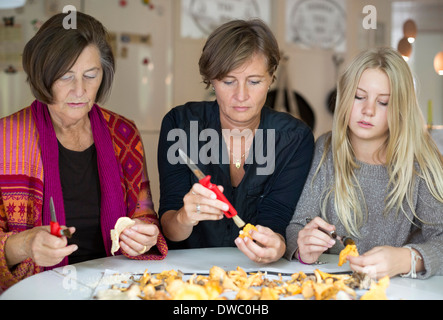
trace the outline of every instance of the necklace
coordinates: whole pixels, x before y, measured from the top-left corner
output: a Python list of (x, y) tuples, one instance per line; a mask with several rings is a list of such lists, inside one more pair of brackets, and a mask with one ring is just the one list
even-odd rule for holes
[(248, 153), (250, 149), (250, 147), (246, 150), (245, 151), (240, 157), (235, 160), (234, 156), (234, 152), (231, 149), (229, 145), (227, 145), (227, 148), (229, 152), (231, 157), (232, 157), (233, 162), (235, 165), (236, 169), (240, 169), (242, 160)]
[[(245, 150), (245, 151), (239, 158), (235, 158), (234, 155), (234, 150), (238, 150), (239, 145), (234, 146), (234, 140), (239, 138), (229, 135), (225, 135), (225, 133), (223, 130), (223, 136), (225, 140), (228, 151), (230, 155), (231, 156), (236, 169), (240, 169), (241, 167), (242, 160), (248, 153), (250, 149), (252, 141), (249, 143), (248, 142), (252, 138), (253, 139), (254, 135), (252, 134), (248, 136), (240, 136), (240, 144), (243, 144), (242, 139), (242, 138), (245, 139), (244, 144), (245, 148), (247, 144), (249, 144), (250, 144), (249, 148)], [(233, 139), (232, 142), (233, 146), (232, 151), (230, 147), (231, 142), (231, 138)]]
[[(248, 149), (241, 157), (234, 161), (235, 165), (236, 168), (239, 169), (240, 169), (241, 165), (241, 162), (242, 160), (248, 152), (250, 150)], [(234, 156), (232, 152), (229, 153), (232, 155), (233, 160), (234, 160)]]

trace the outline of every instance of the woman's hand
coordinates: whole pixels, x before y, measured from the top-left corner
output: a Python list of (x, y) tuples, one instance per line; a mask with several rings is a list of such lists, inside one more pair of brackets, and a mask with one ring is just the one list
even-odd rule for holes
[(257, 231), (253, 230), (249, 232), (253, 240), (248, 237), (244, 237), (244, 239), (238, 238), (235, 241), (238, 248), (250, 259), (259, 263), (270, 263), (279, 260), (283, 255), (286, 249), (285, 242), (283, 236), (274, 232), (269, 228), (257, 225)]
[[(29, 258), (33, 260), (35, 264), (44, 267), (48, 267), (56, 265), (62, 261), (67, 256), (68, 256), (78, 249), (77, 245), (67, 245), (68, 243), (66, 236), (58, 237), (51, 234), (49, 226), (41, 226), (13, 235), (7, 240), (5, 248), (6, 258), (9, 269), (16, 265)], [(72, 235), (75, 231), (75, 227), (70, 227), (69, 229)]]
[(125, 229), (120, 235), (120, 245), (123, 250), (130, 256), (138, 256), (147, 252), (154, 246), (157, 244), (157, 240), (159, 233), (158, 227), (154, 224), (150, 224), (142, 221), (138, 219), (134, 219), (135, 225)]
[(300, 257), (303, 262), (309, 264), (313, 263), (317, 261), (321, 254), (330, 248), (335, 244), (335, 240), (327, 234), (317, 228), (322, 228), (328, 231), (334, 231), (336, 226), (329, 224), (325, 221), (319, 217), (316, 217), (305, 226), (299, 233), (297, 242), (298, 246), (298, 253)]
[[(179, 222), (185, 226), (196, 226), (200, 221), (211, 220), (219, 220), (223, 219), (223, 211), (229, 210), (228, 205), (217, 199), (214, 192), (197, 183), (191, 189), (183, 198), (184, 205), (177, 213), (178, 217), (177, 218)], [(221, 192), (223, 192), (223, 186), (218, 186)]]
[[(353, 271), (367, 273), (371, 278), (378, 279), (387, 275), (391, 277), (401, 274), (406, 274), (410, 271), (411, 265), (411, 254), (408, 248), (400, 248), (388, 246), (384, 246), (380, 247), (375, 247), (362, 255), (357, 257), (350, 256), (346, 257), (349, 262), (350, 266)], [(416, 266), (416, 273), (423, 271), (424, 267), (422, 260), (418, 259)], [(419, 255), (417, 251), (414, 252)]]
[[(162, 229), (163, 233), (169, 240), (178, 242), (187, 239), (192, 233), (193, 229), (200, 221), (209, 220), (219, 220), (223, 219), (223, 211), (228, 211), (228, 205), (217, 199), (215, 193), (196, 182), (192, 187), (190, 191), (183, 197), (183, 207), (178, 210), (170, 210), (164, 213), (161, 218)], [(218, 186), (219, 190), (223, 192), (223, 186)]]

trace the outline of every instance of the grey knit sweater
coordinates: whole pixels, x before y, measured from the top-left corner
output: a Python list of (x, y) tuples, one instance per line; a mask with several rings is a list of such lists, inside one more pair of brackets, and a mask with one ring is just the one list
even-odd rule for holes
[[(418, 275), (419, 278), (426, 278), (435, 275), (443, 275), (443, 203), (438, 202), (430, 193), (425, 182), (420, 177), (417, 181), (414, 192), (414, 203), (417, 216), (430, 224), (424, 224), (414, 219), (418, 227), (414, 226), (402, 212), (397, 215), (393, 211), (385, 217), (383, 213), (384, 207), (384, 200), (387, 194), (388, 176), (386, 167), (382, 165), (370, 165), (359, 161), (360, 168), (355, 172), (363, 192), (368, 210), (368, 217), (366, 223), (360, 230), (361, 238), (355, 239), (359, 253), (362, 254), (376, 246), (388, 246), (401, 247), (407, 245), (419, 251), (423, 258), (426, 271)], [(334, 175), (331, 150), (326, 160), (312, 185), (313, 176), (318, 166), (322, 156), (327, 133), (317, 140), (314, 157), (309, 175), (298, 203), (293, 217), (286, 230), (287, 244), (286, 258), (290, 260), (294, 258), (294, 253), (297, 248), (297, 239), (299, 231), (306, 225), (306, 219), (321, 216), (321, 205), (324, 189), (332, 183)], [(346, 230), (339, 220), (330, 199), (326, 211), (327, 221), (335, 226), (338, 235), (347, 235)], [(336, 245), (328, 252), (337, 255), (344, 247), (337, 241)], [(409, 217), (413, 217), (405, 200), (404, 205)]]

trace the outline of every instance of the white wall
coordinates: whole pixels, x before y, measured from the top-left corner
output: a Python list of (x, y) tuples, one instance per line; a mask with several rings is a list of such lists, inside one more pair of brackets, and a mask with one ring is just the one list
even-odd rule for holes
[(432, 119), (433, 125), (443, 125), (443, 76), (438, 75), (434, 69), (433, 63), (435, 55), (440, 51), (443, 51), (443, 34), (433, 33), (421, 33), (414, 44), (414, 58), (411, 64), (411, 66), (416, 77), (419, 103), (426, 120), (428, 116), (428, 101), (431, 100), (433, 105), (432, 112)]

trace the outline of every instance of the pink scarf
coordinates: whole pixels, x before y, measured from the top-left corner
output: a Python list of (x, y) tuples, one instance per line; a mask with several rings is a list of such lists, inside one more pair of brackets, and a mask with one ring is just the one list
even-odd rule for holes
[[(101, 226), (103, 238), (107, 255), (109, 256), (112, 244), (110, 233), (118, 219), (127, 215), (121, 181), (123, 177), (123, 171), (116, 158), (110, 133), (107, 124), (99, 107), (95, 104), (89, 113), (94, 142), (96, 147), (99, 176), (101, 191)], [(61, 226), (66, 224), (63, 198), (59, 172), (58, 142), (50, 116), (47, 105), (35, 100), (31, 107), (34, 119), (39, 135), (44, 173), (43, 225), (49, 225), (51, 218), (49, 207), (49, 200), (51, 196), (53, 197), (57, 220)], [(69, 264), (67, 256), (60, 264), (47, 269), (51, 269)]]

